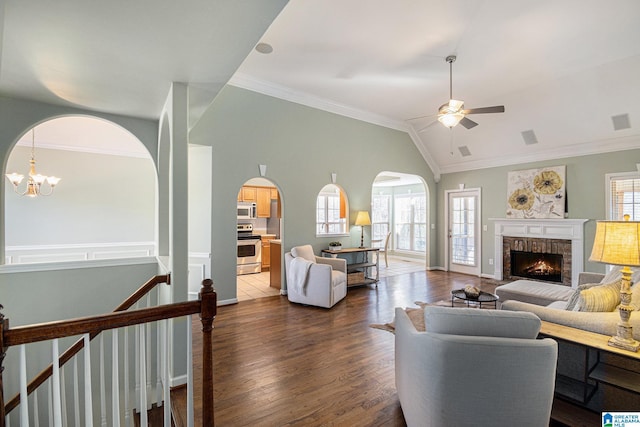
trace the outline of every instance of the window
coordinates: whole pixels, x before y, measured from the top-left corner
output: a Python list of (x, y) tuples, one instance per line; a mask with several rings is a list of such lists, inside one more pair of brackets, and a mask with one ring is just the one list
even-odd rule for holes
[(316, 235), (320, 236), (335, 235), (347, 235), (348, 216), (346, 195), (340, 188), (333, 184), (328, 184), (320, 192), (317, 198), (316, 217)]
[(383, 247), (387, 233), (390, 231), (391, 203), (391, 195), (380, 195), (372, 195), (372, 247)]
[(630, 173), (606, 174), (607, 186), (607, 199), (608, 207), (607, 218), (611, 220), (623, 220), (625, 213), (629, 215), (631, 221), (640, 221), (640, 173), (636, 172)]
[(475, 257), (475, 202), (476, 198), (473, 196), (464, 196), (462, 197), (456, 197), (452, 198), (453, 205), (450, 207), (452, 215), (451, 226), (451, 262), (465, 265), (474, 266), (476, 262)]
[(415, 194), (403, 194), (395, 195), (394, 199), (395, 213), (395, 223), (396, 237), (395, 248), (399, 250), (422, 252), (426, 252), (426, 198), (424, 193), (417, 193)]

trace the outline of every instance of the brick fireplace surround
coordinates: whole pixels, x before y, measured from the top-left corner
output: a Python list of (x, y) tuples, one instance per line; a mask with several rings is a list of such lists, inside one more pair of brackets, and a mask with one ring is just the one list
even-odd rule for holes
[(578, 274), (584, 270), (584, 223), (589, 220), (583, 219), (510, 219), (490, 218), (495, 224), (495, 249), (494, 276), (496, 280), (506, 280), (510, 278), (510, 250), (540, 253), (549, 253), (562, 254), (564, 259), (562, 275), (564, 285), (568, 286), (577, 287)]

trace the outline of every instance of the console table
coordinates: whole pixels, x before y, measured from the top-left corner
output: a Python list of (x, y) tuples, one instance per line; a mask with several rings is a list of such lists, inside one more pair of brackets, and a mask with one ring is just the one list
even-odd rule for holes
[[(379, 279), (379, 248), (343, 248), (338, 250), (324, 249), (321, 251), (324, 256), (336, 257), (340, 255), (352, 255), (347, 261), (347, 287), (374, 284), (377, 286)], [(372, 252), (375, 256), (375, 261), (371, 259)], [(373, 276), (372, 271), (375, 267), (375, 276)]]
[[(640, 353), (637, 353), (614, 347), (608, 345), (609, 336), (548, 322), (541, 321), (540, 336), (547, 337), (560, 341), (564, 341), (584, 348), (584, 371), (583, 378), (579, 380), (568, 378), (558, 374), (556, 381), (556, 394), (582, 404), (588, 403), (597, 389), (598, 383), (608, 384), (632, 393), (640, 394), (640, 372), (634, 371), (603, 362), (600, 357), (603, 352), (617, 355), (640, 363)], [(590, 354), (596, 352), (595, 361), (591, 361)]]

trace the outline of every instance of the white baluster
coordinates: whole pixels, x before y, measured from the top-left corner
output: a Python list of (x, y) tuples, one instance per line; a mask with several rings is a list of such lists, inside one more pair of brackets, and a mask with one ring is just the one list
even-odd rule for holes
[(64, 426), (68, 426), (67, 414), (66, 397), (66, 389), (65, 370), (65, 366), (60, 366), (60, 386), (61, 406), (61, 410), (62, 422)]
[(73, 387), (74, 393), (74, 414), (75, 426), (80, 426), (80, 413), (79, 390), (78, 366), (77, 362), (79, 357), (73, 356), (73, 379), (74, 383)]
[(85, 334), (83, 338), (84, 340), (84, 376), (85, 418), (85, 427), (93, 427), (93, 412), (91, 375), (91, 367), (90, 344), (90, 334)]
[(113, 328), (112, 333), (112, 425), (115, 427), (120, 427), (120, 416), (119, 393), (119, 377), (118, 362), (119, 358), (118, 349), (118, 330)]
[(169, 424), (171, 417), (170, 391), (169, 382), (169, 363), (168, 340), (168, 335), (170, 330), (169, 325), (169, 321), (166, 319), (161, 322), (160, 329), (162, 333), (161, 341), (162, 347), (160, 352), (162, 365), (162, 382), (163, 386), (164, 414), (164, 425), (171, 425)]
[(53, 420), (53, 405), (52, 384), (53, 380), (51, 379), (47, 381), (47, 386), (48, 406), (48, 418), (49, 420)]
[(100, 375), (100, 393), (101, 427), (107, 427), (106, 401), (106, 387), (105, 383), (104, 362), (104, 343), (103, 332), (100, 335), (100, 355), (99, 359), (100, 363), (99, 369)]
[(10, 416), (7, 414), (5, 417), (5, 425), (6, 427), (10, 427)]
[(26, 361), (26, 348), (24, 344), (19, 346), (20, 364), (19, 369), (20, 391), (20, 423), (21, 427), (29, 427), (29, 414), (28, 410), (29, 408), (28, 401), (27, 384)]
[(139, 366), (140, 384), (141, 384), (140, 391), (140, 404), (139, 408), (140, 414), (140, 423), (141, 427), (147, 427), (148, 424), (146, 404), (147, 400), (147, 390), (145, 385), (147, 380), (146, 375), (146, 351), (145, 340), (146, 342), (145, 333), (145, 324), (139, 325), (140, 345), (140, 353), (138, 362)]
[(34, 410), (33, 414), (34, 424), (33, 422), (34, 427), (39, 427), (39, 414), (38, 393), (38, 389), (37, 389), (32, 393), (33, 397), (33, 406)]
[(131, 412), (130, 390), (129, 365), (129, 329), (127, 326), (124, 330), (124, 349), (123, 353), (124, 361), (123, 359), (124, 373), (124, 395), (125, 413), (124, 417), (125, 423), (125, 427), (131, 427), (130, 411)]
[[(135, 399), (134, 408), (141, 408), (139, 397), (140, 399), (140, 362), (139, 364), (140, 356), (140, 329), (137, 325), (134, 329), (134, 356), (135, 360), (134, 365)], [(139, 303), (138, 304), (138, 308), (140, 308)]]
[[(146, 362), (146, 370), (147, 378), (146, 382), (147, 394), (147, 409), (151, 409), (153, 393), (151, 378), (151, 351), (149, 351), (151, 348), (151, 323), (146, 323)], [(146, 307), (151, 307), (151, 296), (149, 292), (147, 295)]]
[(60, 377), (58, 343), (58, 339), (54, 339), (52, 342), (52, 364), (53, 368), (52, 381), (53, 403), (53, 421), (54, 427), (62, 427), (61, 403), (60, 388)]
[(194, 427), (194, 402), (193, 379), (192, 347), (192, 317), (190, 314), (187, 318), (187, 427)]
[[(157, 367), (156, 374), (156, 402), (158, 402), (158, 405), (166, 404), (166, 401), (163, 401), (162, 369), (161, 361), (163, 356), (162, 349), (162, 337), (163, 333), (162, 329), (164, 322), (156, 322), (156, 331), (157, 349), (156, 353), (158, 356), (156, 357), (157, 361), (156, 366)], [(160, 297), (160, 293), (158, 290), (157, 295), (156, 307), (157, 306), (161, 305)]]

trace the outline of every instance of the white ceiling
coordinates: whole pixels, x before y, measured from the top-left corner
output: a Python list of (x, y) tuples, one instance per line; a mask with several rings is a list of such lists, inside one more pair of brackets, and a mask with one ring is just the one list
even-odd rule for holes
[[(266, 55), (254, 51), (246, 59), (232, 80), (233, 84), (400, 129), (408, 128), (422, 153), (435, 169), (447, 172), (640, 146), (640, 1), (561, 0), (526, 1), (502, 0), (395, 1), (379, 0), (306, 0), (290, 2), (260, 40), (273, 46), (273, 53)], [(458, 57), (453, 66), (453, 97), (465, 101), (465, 108), (505, 105), (506, 113), (469, 116), (480, 125), (469, 130), (459, 126), (452, 131), (437, 123), (421, 133), (413, 133), (432, 121), (434, 117), (408, 123), (408, 118), (436, 113), (439, 106), (449, 100), (449, 66), (444, 59), (453, 53)], [(611, 115), (629, 114), (632, 129), (613, 131)], [(539, 144), (525, 145), (521, 131), (534, 130)], [(472, 155), (462, 158), (458, 146), (466, 146)]]
[[(290, 0), (228, 0), (117, 0), (108, 2), (24, 0), (0, 3), (0, 94), (138, 117), (158, 118), (173, 80), (190, 83), (192, 123), (229, 79), (232, 84), (401, 130), (407, 130), (436, 173), (640, 147), (640, 2), (636, 0), (535, 0), (450, 0), (446, 2), (430, 0)], [(450, 131), (438, 124), (416, 133), (434, 118), (408, 123), (406, 118), (432, 114), (449, 98), (449, 68), (444, 58), (453, 53), (459, 57), (453, 65), (453, 97), (464, 100), (466, 108), (505, 105), (506, 113), (469, 116), (480, 125), (469, 130), (459, 126)], [(631, 129), (613, 131), (611, 115), (629, 114)], [(266, 55), (251, 50), (258, 40), (273, 45), (273, 53)], [(533, 129), (540, 143), (526, 146), (520, 132)], [(466, 146), (472, 155), (463, 157), (457, 147)]]

